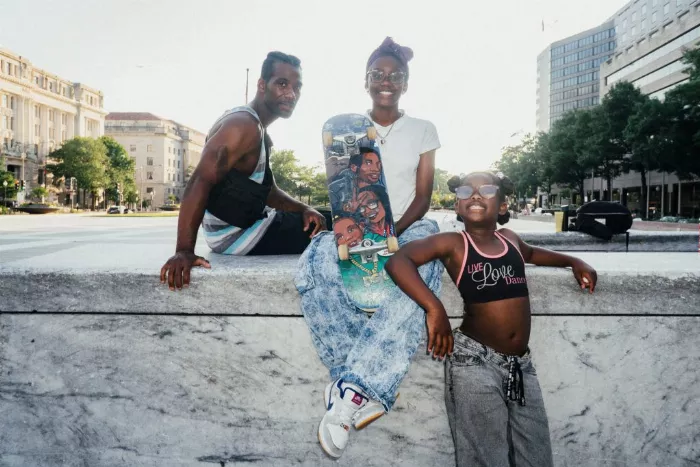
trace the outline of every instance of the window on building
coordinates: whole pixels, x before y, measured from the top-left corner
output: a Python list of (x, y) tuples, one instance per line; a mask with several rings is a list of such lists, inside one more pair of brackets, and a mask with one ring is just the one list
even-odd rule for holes
[(651, 22), (654, 23), (656, 22), (657, 18), (657, 13), (658, 12), (654, 11), (651, 16)]
[(40, 110), (39, 106), (35, 105), (34, 107), (35, 113), (35, 118), (39, 118), (40, 116)]
[(654, 7), (658, 5), (658, 0), (652, 0), (652, 7)]
[(171, 147), (168, 147), (168, 152), (171, 153)]
[(7, 95), (2, 94), (2, 107), (7, 107), (8, 105)]
[(130, 152), (135, 152), (136, 150), (136, 145), (132, 144), (131, 146), (130, 144)]
[(180, 182), (180, 175), (178, 172), (177, 177), (177, 181)]
[(676, 3), (677, 7), (681, 7), (683, 5), (684, 1), (685, 0), (676, 0)]
[(631, 18), (632, 23), (634, 23), (636, 21), (637, 17), (637, 12), (633, 12)]
[(646, 15), (647, 7), (646, 3), (645, 5), (642, 5), (641, 10), (641, 14), (642, 16)]
[(62, 142), (66, 141), (66, 132), (64, 129), (61, 133), (61, 142)]
[(646, 19), (643, 19), (641, 22), (640, 27), (640, 31), (642, 31), (643, 32), (646, 28)]
[(49, 120), (49, 121), (54, 122), (54, 110), (49, 110), (48, 114)]
[(147, 172), (147, 179), (149, 180), (153, 180), (153, 172)]
[(15, 98), (14, 96), (10, 96), (9, 105), (11, 109), (15, 109)]
[(153, 188), (151, 187), (147, 187), (146, 189), (146, 193), (149, 194), (153, 193)]
[(147, 157), (147, 165), (149, 166), (153, 166), (154, 164), (154, 159), (151, 157)]
[(179, 170), (180, 166), (180, 160), (178, 160), (177, 163), (177, 167)]
[(636, 35), (636, 26), (633, 26), (631, 30), (631, 35), (632, 37)]
[(668, 14), (670, 10), (670, 3), (668, 2), (664, 4), (663, 11), (664, 15), (668, 15)]
[(153, 146), (151, 145), (147, 145), (147, 152), (153, 152)]

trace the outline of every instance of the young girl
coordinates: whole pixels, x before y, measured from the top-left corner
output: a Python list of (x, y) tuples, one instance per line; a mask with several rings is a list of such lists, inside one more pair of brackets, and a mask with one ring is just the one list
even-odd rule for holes
[[(465, 231), (438, 234), (406, 244), (387, 262), (386, 269), (397, 285), (426, 311), (428, 335), (428, 352), (439, 358), (448, 356), (445, 368), (446, 387), (445, 399), (449, 422), (455, 444), (457, 465), (501, 466), (516, 465), (544, 467), (553, 465), (548, 423), (542, 396), (528, 346), (531, 316), (525, 264), (571, 268), (582, 289), (594, 290), (597, 278), (595, 270), (580, 259), (525, 244), (512, 230), (504, 229), (496, 230), (496, 223), (505, 224), (509, 218), (506, 196), (512, 194), (512, 182), (500, 173), (478, 172), (462, 177), (454, 177), (449, 182), (450, 190), (456, 193), (455, 210), (465, 222)], [(441, 260), (464, 300), (464, 321), (453, 333), (444, 307), (434, 293), (425, 286), (418, 273), (418, 267), (436, 259)]]

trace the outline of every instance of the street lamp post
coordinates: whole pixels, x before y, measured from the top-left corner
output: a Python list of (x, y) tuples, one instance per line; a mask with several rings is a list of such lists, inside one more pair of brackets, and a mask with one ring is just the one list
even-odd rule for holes
[(24, 180), (25, 180), (25, 173), (24, 166), (26, 157), (26, 153), (24, 152), (22, 152), (20, 156), (21, 158), (22, 164), (21, 179)]
[(3, 205), (4, 207), (6, 204), (6, 198), (7, 186), (8, 184), (6, 180), (4, 180), (3, 183), (4, 190)]

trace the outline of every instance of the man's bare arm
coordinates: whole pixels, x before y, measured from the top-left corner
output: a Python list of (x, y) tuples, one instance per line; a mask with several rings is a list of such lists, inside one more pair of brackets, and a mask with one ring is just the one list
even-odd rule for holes
[(188, 182), (183, 197), (178, 222), (178, 231), (176, 251), (194, 251), (197, 232), (202, 220), (211, 189), (224, 178), (241, 158), (245, 154), (253, 149), (259, 144), (261, 136), (258, 124), (253, 118), (246, 114), (234, 114), (223, 122), (221, 126), (206, 143), (202, 153), (201, 159)]
[(197, 232), (202, 220), (211, 189), (224, 178), (240, 159), (244, 155), (259, 145), (261, 134), (258, 124), (252, 117), (244, 114), (233, 114), (225, 120), (206, 143), (199, 163), (187, 184), (181, 205), (178, 221), (178, 232), (175, 254), (162, 266), (160, 277), (162, 283), (167, 282), (170, 289), (174, 290), (189, 286), (191, 268), (195, 266), (210, 267), (209, 262), (194, 254)]

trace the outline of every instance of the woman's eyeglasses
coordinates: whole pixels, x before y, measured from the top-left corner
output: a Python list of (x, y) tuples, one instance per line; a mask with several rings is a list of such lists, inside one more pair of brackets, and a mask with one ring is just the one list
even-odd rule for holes
[[(372, 83), (381, 83), (387, 78), (387, 74), (381, 70), (374, 69), (367, 72), (367, 75)], [(406, 77), (406, 73), (402, 71), (394, 71), (388, 75), (389, 81), (394, 84), (401, 84), (405, 81)]]

